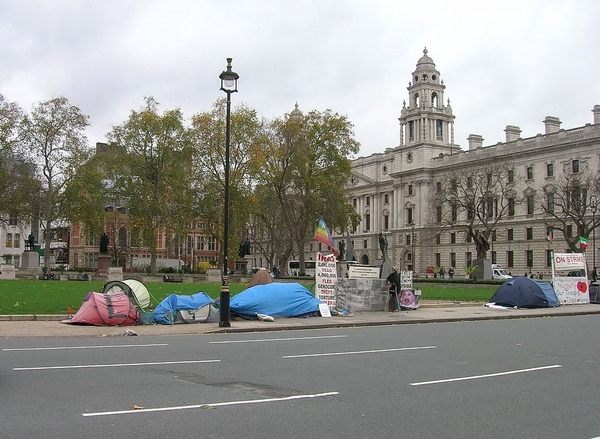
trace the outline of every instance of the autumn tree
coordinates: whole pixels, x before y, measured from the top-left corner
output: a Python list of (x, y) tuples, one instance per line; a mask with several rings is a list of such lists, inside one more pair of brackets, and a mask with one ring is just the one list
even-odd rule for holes
[(585, 251), (579, 246), (580, 238), (588, 239), (590, 235), (600, 224), (600, 215), (592, 214), (592, 211), (597, 212), (598, 204), (600, 200), (600, 177), (588, 170), (581, 172), (571, 172), (564, 174), (557, 179), (556, 183), (544, 186), (542, 190), (542, 198), (538, 204), (546, 216), (546, 226), (561, 232), (570, 250), (574, 252), (581, 252)]
[[(72, 207), (65, 197), (65, 188), (74, 176), (80, 164), (86, 162), (92, 153), (85, 135), (85, 130), (90, 124), (88, 116), (83, 114), (77, 106), (71, 105), (65, 97), (59, 97), (34, 105), (30, 114), (26, 114), (22, 121), (20, 129), (20, 149), (29, 162), (35, 164), (38, 179), (41, 183), (38, 201), (40, 221), (45, 232), (44, 243), (44, 248), (49, 250), (52, 237), (50, 231), (53, 227), (58, 225), (68, 217), (68, 212)], [(44, 265), (49, 266), (50, 251), (45, 251), (44, 258)]]
[(19, 153), (18, 143), (19, 139), (19, 127), (23, 117), (23, 110), (15, 103), (9, 101), (0, 93), (0, 192), (2, 196), (2, 211), (0, 215), (0, 224), (5, 224), (10, 220), (23, 223), (32, 219), (35, 215), (35, 202), (39, 189), (39, 183), (35, 178), (35, 166), (27, 161), (23, 155)]
[[(216, 101), (210, 111), (199, 113), (192, 117), (191, 134), (194, 150), (193, 166), (194, 170), (194, 186), (197, 196), (197, 203), (206, 228), (204, 232), (222, 242), (225, 182), (226, 148), (226, 99), (222, 98)], [(252, 206), (253, 179), (249, 172), (250, 153), (252, 146), (258, 141), (262, 124), (255, 111), (242, 104), (234, 106), (231, 112), (229, 164), (229, 225), (228, 260), (235, 259), (241, 242), (247, 237), (247, 226)]]
[(158, 102), (149, 96), (140, 110), (132, 111), (128, 119), (120, 125), (114, 127), (108, 135), (109, 140), (124, 149), (124, 153), (119, 162), (112, 168), (108, 178), (114, 183), (114, 196), (125, 203), (129, 217), (130, 228), (139, 232), (139, 236), (131, 237), (150, 249), (150, 272), (156, 275), (156, 260), (159, 234), (170, 234), (180, 232), (187, 232), (195, 215), (191, 181), (192, 173), (192, 151), (187, 130), (184, 125), (182, 112), (178, 109), (167, 110), (160, 114)]
[[(518, 190), (520, 179), (516, 176), (512, 166), (508, 164), (499, 165), (491, 162), (468, 166), (463, 166), (436, 183), (431, 201), (430, 218), (431, 225), (439, 233), (449, 230), (465, 231), (468, 241), (475, 241), (478, 232), (482, 233), (486, 241), (490, 242), (490, 235), (498, 223), (510, 216), (514, 215), (515, 206), (521, 204), (523, 199)], [(477, 256), (478, 260), (486, 257), (486, 252), (480, 250)]]
[(313, 240), (317, 223), (320, 216), (324, 216), (330, 228), (345, 231), (358, 220), (344, 193), (345, 183), (349, 180), (351, 167), (350, 156), (359, 152), (359, 143), (354, 139), (353, 126), (347, 117), (328, 110), (324, 112), (312, 111), (305, 115), (296, 109), (291, 113), (272, 122), (273, 133), (268, 142), (261, 143), (254, 153), (254, 167), (258, 184), (265, 190), (272, 191), (273, 198), (277, 200), (283, 233), (287, 233), (287, 240), (298, 252), (301, 270), (304, 266), (305, 256), (305, 245), (308, 241)]

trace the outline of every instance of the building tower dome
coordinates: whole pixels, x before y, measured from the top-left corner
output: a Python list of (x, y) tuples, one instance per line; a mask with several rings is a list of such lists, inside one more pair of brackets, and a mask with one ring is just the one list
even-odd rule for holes
[(303, 118), (303, 114), (300, 109), (299, 111), (299, 106), (297, 102), (296, 101), (295, 108), (295, 109), (290, 112), (289, 117), (290, 120), (301, 121)]

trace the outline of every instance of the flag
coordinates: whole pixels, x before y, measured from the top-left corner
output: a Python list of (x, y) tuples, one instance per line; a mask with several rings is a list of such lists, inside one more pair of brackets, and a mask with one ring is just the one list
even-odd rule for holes
[(580, 248), (582, 249), (586, 249), (588, 246), (588, 239), (581, 236), (580, 237)]
[(324, 217), (320, 217), (317, 227), (315, 236), (315, 240), (329, 246), (332, 250), (335, 256), (337, 257), (338, 253), (330, 233), (323, 218)]
[(553, 234), (552, 232), (548, 232), (547, 237), (546, 235), (546, 240), (550, 242), (551, 244), (553, 240)]

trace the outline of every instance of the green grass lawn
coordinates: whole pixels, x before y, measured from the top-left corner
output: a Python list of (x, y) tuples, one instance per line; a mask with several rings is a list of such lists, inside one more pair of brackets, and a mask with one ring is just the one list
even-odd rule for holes
[[(9, 280), (0, 282), (0, 315), (25, 314), (66, 314), (69, 305), (74, 313), (78, 310), (88, 292), (93, 291), (97, 292), (101, 290), (105, 282), (101, 281), (83, 282), (27, 280)], [(487, 301), (493, 294), (498, 287), (494, 285), (476, 285), (445, 284), (441, 282), (435, 284), (425, 283), (421, 285), (415, 281), (415, 287), (422, 290), (422, 300), (479, 301)], [(212, 298), (218, 298), (220, 293), (221, 285), (217, 283), (176, 283), (145, 283), (152, 297), (152, 307), (172, 293), (190, 295), (199, 292), (205, 292)], [(232, 296), (246, 289), (246, 284), (240, 283), (230, 283), (230, 292)], [(310, 289), (314, 283), (310, 282), (305, 285)]]

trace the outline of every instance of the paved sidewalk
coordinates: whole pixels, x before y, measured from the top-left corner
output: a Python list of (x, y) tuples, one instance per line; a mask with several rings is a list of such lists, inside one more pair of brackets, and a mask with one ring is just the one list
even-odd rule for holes
[(554, 308), (507, 310), (484, 307), (483, 304), (440, 302), (424, 302), (417, 310), (396, 312), (360, 312), (348, 317), (276, 318), (274, 322), (268, 322), (241, 320), (232, 320), (230, 328), (221, 328), (218, 323), (182, 324), (169, 326), (165, 325), (144, 325), (125, 327), (74, 325), (60, 323), (67, 317), (63, 315), (13, 316), (0, 316), (0, 339), (39, 337), (53, 338), (68, 337), (105, 337), (124, 336), (128, 328), (141, 336), (158, 336), (244, 332), (273, 331), (346, 327), (392, 325), (433, 323), (438, 322), (547, 317), (594, 314), (600, 314), (600, 304), (565, 305)]

